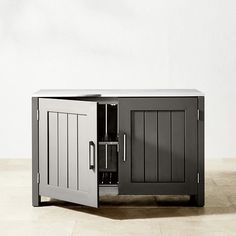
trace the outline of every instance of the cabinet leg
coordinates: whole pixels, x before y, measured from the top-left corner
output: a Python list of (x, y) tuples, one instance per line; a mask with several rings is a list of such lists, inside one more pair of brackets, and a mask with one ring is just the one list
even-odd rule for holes
[(35, 193), (33, 193), (32, 198), (32, 205), (33, 207), (37, 207), (41, 205), (41, 196)]
[(204, 205), (204, 196), (199, 194), (197, 195), (191, 195), (190, 197), (190, 201), (191, 205), (199, 207), (203, 207)]

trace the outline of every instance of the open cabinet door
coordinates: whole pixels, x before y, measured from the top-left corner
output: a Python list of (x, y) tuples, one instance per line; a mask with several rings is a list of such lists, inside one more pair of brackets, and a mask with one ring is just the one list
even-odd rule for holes
[(39, 193), (40, 195), (71, 202), (94, 207), (98, 207), (97, 153), (97, 103), (93, 102), (57, 99), (49, 99), (39, 98), (39, 170), (40, 174)]

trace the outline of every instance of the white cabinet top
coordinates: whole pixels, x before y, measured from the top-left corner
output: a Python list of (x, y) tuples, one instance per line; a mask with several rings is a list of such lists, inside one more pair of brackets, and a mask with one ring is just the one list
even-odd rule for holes
[(40, 90), (32, 95), (34, 96), (32, 97), (190, 97), (203, 96), (205, 95), (201, 92), (195, 89), (101, 89), (103, 90), (95, 89), (92, 90), (84, 89), (79, 90), (75, 89), (69, 89), (63, 90), (64, 89), (55, 90), (57, 89), (53, 90)]

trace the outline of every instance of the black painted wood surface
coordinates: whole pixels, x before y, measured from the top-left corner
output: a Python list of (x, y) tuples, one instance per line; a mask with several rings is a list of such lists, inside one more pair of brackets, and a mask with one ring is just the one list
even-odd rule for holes
[[(197, 194), (197, 157), (197, 110), (198, 102), (197, 98), (119, 98), (119, 141), (120, 145), (119, 160), (119, 194), (187, 194), (192, 195)], [(123, 134), (127, 134), (126, 156), (126, 160), (124, 163), (123, 156), (124, 151), (123, 140)]]

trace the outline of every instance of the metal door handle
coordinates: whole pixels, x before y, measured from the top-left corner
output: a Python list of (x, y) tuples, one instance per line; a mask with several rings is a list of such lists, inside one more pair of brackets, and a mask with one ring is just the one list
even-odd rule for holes
[(124, 144), (123, 142), (124, 146), (123, 151), (124, 149), (123, 158), (124, 163), (126, 160), (126, 135), (125, 132), (123, 137), (124, 139)]
[(93, 141), (89, 141), (89, 169), (94, 169), (95, 167), (95, 145)]

